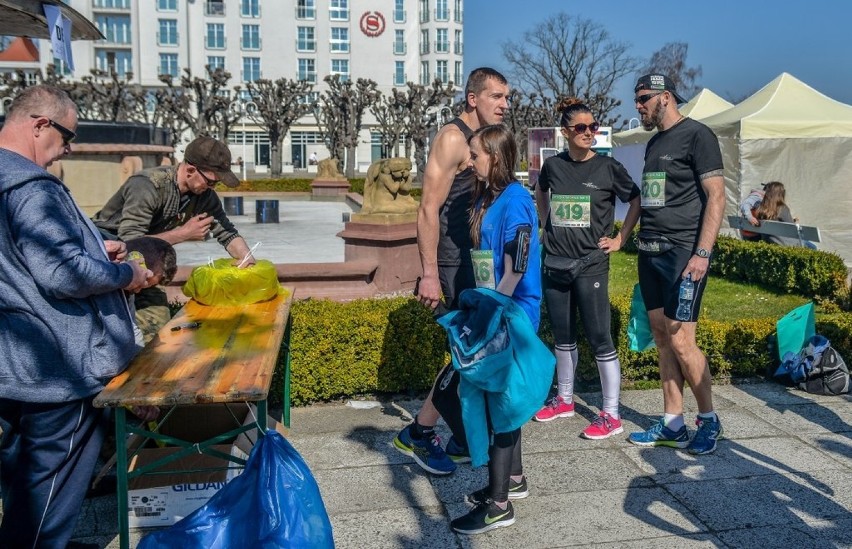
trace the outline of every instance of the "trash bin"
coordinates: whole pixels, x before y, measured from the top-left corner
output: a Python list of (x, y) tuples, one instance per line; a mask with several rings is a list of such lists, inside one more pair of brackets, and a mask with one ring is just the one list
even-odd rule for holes
[(256, 200), (256, 224), (275, 223), (279, 223), (279, 200)]
[(244, 211), (243, 198), (244, 197), (240, 196), (235, 197), (223, 197), (223, 207), (226, 214), (230, 216), (244, 215)]

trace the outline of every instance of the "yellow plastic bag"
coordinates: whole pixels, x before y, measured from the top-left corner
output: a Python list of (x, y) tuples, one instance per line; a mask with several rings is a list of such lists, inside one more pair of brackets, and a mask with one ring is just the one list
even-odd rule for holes
[(250, 304), (272, 299), (284, 291), (279, 284), (274, 264), (267, 260), (260, 260), (253, 266), (242, 268), (234, 267), (232, 258), (215, 259), (212, 266), (206, 265), (194, 268), (182, 290), (184, 295), (206, 305), (225, 306), (233, 306)]

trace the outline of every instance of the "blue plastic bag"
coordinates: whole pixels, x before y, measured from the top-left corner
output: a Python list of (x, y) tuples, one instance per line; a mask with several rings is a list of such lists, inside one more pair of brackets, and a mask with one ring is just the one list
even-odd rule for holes
[(630, 350), (639, 352), (656, 347), (651, 329), (649, 319), (641, 292), (640, 286), (637, 282), (634, 287), (632, 296), (630, 314), (628, 322), (627, 332), (629, 345)]
[(303, 459), (281, 434), (269, 429), (252, 449), (244, 471), (221, 489), (203, 506), (168, 529), (152, 533), (144, 537), (138, 545), (138, 549), (185, 548), (225, 549), (236, 548), (334, 548), (332, 528), (316, 482)]

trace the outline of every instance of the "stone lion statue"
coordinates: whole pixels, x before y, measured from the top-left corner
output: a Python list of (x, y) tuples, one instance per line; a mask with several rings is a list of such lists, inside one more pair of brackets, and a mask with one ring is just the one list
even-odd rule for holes
[(340, 172), (338, 162), (335, 158), (327, 158), (326, 159), (320, 160), (317, 165), (317, 174), (316, 179), (323, 180), (332, 180), (345, 179)]
[(384, 159), (373, 162), (368, 170), (364, 188), (364, 199), (360, 214), (405, 214), (417, 212), (418, 204), (410, 194), (413, 179), (411, 162), (408, 158), (396, 157), (388, 159)]

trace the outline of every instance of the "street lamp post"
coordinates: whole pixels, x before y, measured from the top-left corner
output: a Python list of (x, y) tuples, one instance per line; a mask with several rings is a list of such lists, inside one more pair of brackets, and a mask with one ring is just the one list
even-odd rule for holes
[(258, 107), (253, 101), (246, 101), (238, 100), (230, 104), (232, 108), (240, 114), (242, 141), (242, 163), (241, 168), (243, 181), (247, 180), (247, 170), (246, 166), (247, 160), (246, 133), (245, 126), (245, 119), (246, 115), (253, 111), (256, 112)]

